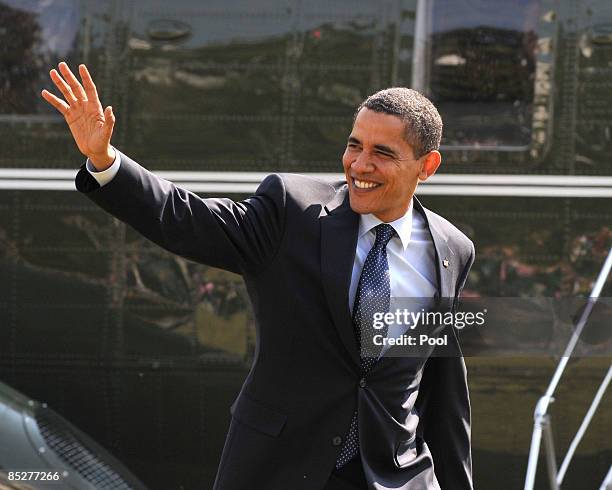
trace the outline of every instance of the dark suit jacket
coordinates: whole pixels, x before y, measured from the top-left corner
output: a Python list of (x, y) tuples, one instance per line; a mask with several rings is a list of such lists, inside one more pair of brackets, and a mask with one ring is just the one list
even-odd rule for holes
[[(360, 357), (349, 310), (348, 291), (356, 247), (359, 217), (350, 209), (346, 182), (331, 184), (305, 176), (290, 174), (271, 174), (261, 184), (254, 196), (238, 203), (225, 198), (205, 199), (160, 179), (123, 154), (120, 170), (112, 181), (101, 188), (82, 166), (76, 178), (76, 187), (91, 200), (162, 247), (185, 258), (241, 274), (248, 290), (257, 324), (256, 351), (251, 370), (231, 409), (232, 419), (214, 486), (217, 490), (321, 490), (331, 474), (354, 410), (358, 407), (361, 457), (369, 488), (471, 490), (470, 411), (465, 365), (462, 356), (382, 358), (360, 384)], [(426, 217), (435, 247), (440, 298), (457, 299), (475, 256), (472, 242), (446, 220), (421, 206), (415, 197), (415, 209)], [(459, 350), (454, 334), (450, 336), (456, 354)], [(448, 267), (439, 266), (447, 259)]]

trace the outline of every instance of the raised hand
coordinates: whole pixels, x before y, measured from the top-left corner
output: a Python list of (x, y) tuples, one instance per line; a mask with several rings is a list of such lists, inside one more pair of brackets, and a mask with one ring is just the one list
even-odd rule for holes
[(50, 72), (51, 79), (66, 99), (64, 101), (46, 90), (41, 91), (41, 96), (61, 113), (68, 124), (74, 139), (80, 151), (89, 158), (96, 169), (100, 171), (110, 167), (115, 157), (114, 151), (110, 145), (115, 119), (111, 105), (103, 110), (92, 78), (84, 64), (79, 65), (79, 71), (83, 84), (81, 85), (66, 63), (61, 61), (59, 68), (61, 75), (54, 68)]

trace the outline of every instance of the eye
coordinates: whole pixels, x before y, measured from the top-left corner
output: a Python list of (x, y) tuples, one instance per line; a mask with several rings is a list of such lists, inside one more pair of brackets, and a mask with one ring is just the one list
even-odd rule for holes
[(379, 156), (386, 158), (391, 158), (392, 156), (392, 155), (381, 151), (377, 151), (376, 154)]

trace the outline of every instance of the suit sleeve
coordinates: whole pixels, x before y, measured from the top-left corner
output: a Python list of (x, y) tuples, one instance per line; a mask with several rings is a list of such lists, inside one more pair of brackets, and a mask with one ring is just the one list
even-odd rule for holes
[(285, 212), (285, 187), (280, 175), (270, 175), (261, 183), (254, 196), (239, 202), (226, 198), (203, 198), (153, 174), (122, 153), (121, 164), (115, 177), (102, 188), (83, 165), (76, 176), (76, 188), (107, 212), (129, 225), (145, 237), (167, 250), (188, 259), (241, 274), (254, 273), (264, 268), (274, 257), (280, 246), (284, 228)]
[[(473, 490), (471, 447), (471, 413), (465, 361), (461, 354), (456, 335), (448, 334), (449, 343), (455, 343), (445, 352), (454, 352), (454, 354), (439, 357), (434, 355), (427, 360), (421, 381), (421, 388), (417, 402), (424, 439), (432, 454), (436, 476), (442, 490)], [(474, 260), (474, 248), (472, 243), (470, 255), (456, 285), (456, 298), (461, 293)]]

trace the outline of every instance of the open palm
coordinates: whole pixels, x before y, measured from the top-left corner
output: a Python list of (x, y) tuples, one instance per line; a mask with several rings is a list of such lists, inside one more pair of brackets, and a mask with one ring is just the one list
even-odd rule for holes
[(41, 96), (64, 116), (79, 150), (93, 161), (103, 161), (109, 153), (111, 139), (115, 118), (110, 105), (103, 111), (95, 85), (85, 65), (79, 65), (79, 71), (83, 84), (80, 83), (65, 62), (60, 62), (59, 67), (61, 75), (54, 69), (50, 71), (51, 79), (63, 95), (65, 100), (60, 99), (46, 90), (42, 91)]

